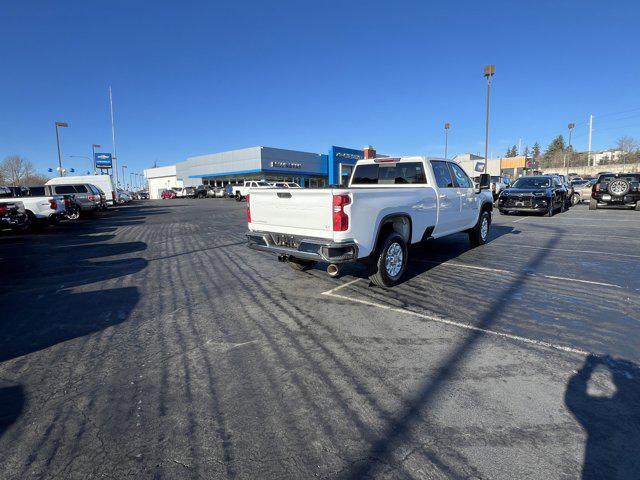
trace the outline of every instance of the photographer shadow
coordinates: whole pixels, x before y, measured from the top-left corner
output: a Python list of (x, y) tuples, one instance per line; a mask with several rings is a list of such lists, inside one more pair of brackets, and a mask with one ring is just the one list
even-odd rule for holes
[[(640, 368), (631, 362), (614, 359), (608, 356), (600, 357), (589, 355), (581, 369), (569, 380), (565, 394), (565, 404), (587, 433), (583, 468), (581, 478), (585, 480), (606, 479), (640, 479)], [(600, 396), (589, 393), (588, 388), (594, 372), (599, 366), (609, 371), (616, 391), (610, 396)]]

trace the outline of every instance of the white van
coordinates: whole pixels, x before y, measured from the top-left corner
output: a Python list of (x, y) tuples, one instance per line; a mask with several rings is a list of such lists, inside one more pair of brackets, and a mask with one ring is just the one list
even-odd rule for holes
[(106, 196), (107, 204), (111, 205), (115, 205), (116, 192), (110, 175), (81, 175), (79, 176), (72, 176), (56, 177), (51, 179), (46, 182), (46, 185), (69, 184), (93, 184), (102, 190)]

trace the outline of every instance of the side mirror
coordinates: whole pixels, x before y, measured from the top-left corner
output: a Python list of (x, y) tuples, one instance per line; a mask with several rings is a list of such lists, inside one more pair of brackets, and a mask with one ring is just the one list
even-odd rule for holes
[(491, 185), (491, 178), (490, 174), (486, 173), (484, 173), (480, 175), (479, 183), (478, 184), (479, 190), (481, 190), (490, 189)]

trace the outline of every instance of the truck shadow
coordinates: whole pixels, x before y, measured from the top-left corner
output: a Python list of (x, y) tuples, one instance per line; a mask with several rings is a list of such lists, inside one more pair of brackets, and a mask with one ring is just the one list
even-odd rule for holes
[(24, 388), (20, 385), (12, 385), (14, 386), (0, 387), (0, 438), (4, 435), (5, 431), (19, 418), (24, 408), (25, 400)]
[[(584, 429), (587, 435), (582, 473), (582, 480), (610, 479), (637, 479), (640, 472), (640, 367), (630, 362), (605, 356), (601, 357), (589, 354), (580, 370), (575, 373), (568, 382), (565, 394), (565, 405)], [(615, 390), (611, 395), (595, 395), (589, 392), (589, 383), (593, 381), (594, 373), (599, 368), (609, 373)]]
[[(443, 263), (454, 259), (472, 250), (466, 233), (462, 233), (448, 236), (441, 239), (429, 240), (413, 246), (409, 249), (409, 260), (406, 271), (401, 283), (405, 283), (415, 277), (419, 276)], [(517, 234), (520, 232), (512, 226), (492, 225), (488, 243), (501, 237), (508, 234)], [(366, 269), (363, 265), (353, 263), (344, 265), (342, 274), (362, 278), (368, 279)], [(326, 268), (326, 264), (322, 264), (320, 268)]]

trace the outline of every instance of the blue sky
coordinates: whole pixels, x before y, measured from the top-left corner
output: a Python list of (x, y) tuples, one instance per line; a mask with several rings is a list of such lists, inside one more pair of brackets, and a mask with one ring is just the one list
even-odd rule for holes
[(0, 158), (14, 153), (26, 156), (42, 171), (57, 164), (54, 121), (68, 121), (71, 127), (61, 132), (65, 166), (86, 169), (90, 160), (69, 158), (65, 155), (89, 155), (92, 142), (112, 150), (107, 87), (113, 85), (118, 155), (131, 171), (139, 171), (156, 161), (165, 166), (193, 155), (258, 145), (324, 152), (332, 145), (359, 147), (370, 143), (383, 153), (442, 155), (444, 149), (443, 122), (452, 123), (449, 150), (452, 154), (483, 151), (485, 94), (482, 65), (496, 63), (492, 92), (490, 151), (499, 156), (510, 144), (540, 142), (543, 147), (570, 122), (575, 122), (574, 143), (577, 149), (586, 149), (588, 114), (594, 114), (594, 149), (607, 147), (623, 134), (640, 137), (640, 63), (638, 59), (638, 2), (555, 1), (515, 2), (240, 1), (37, 1), (3, 2), (0, 20), (0, 50), (3, 66), (0, 82)]

